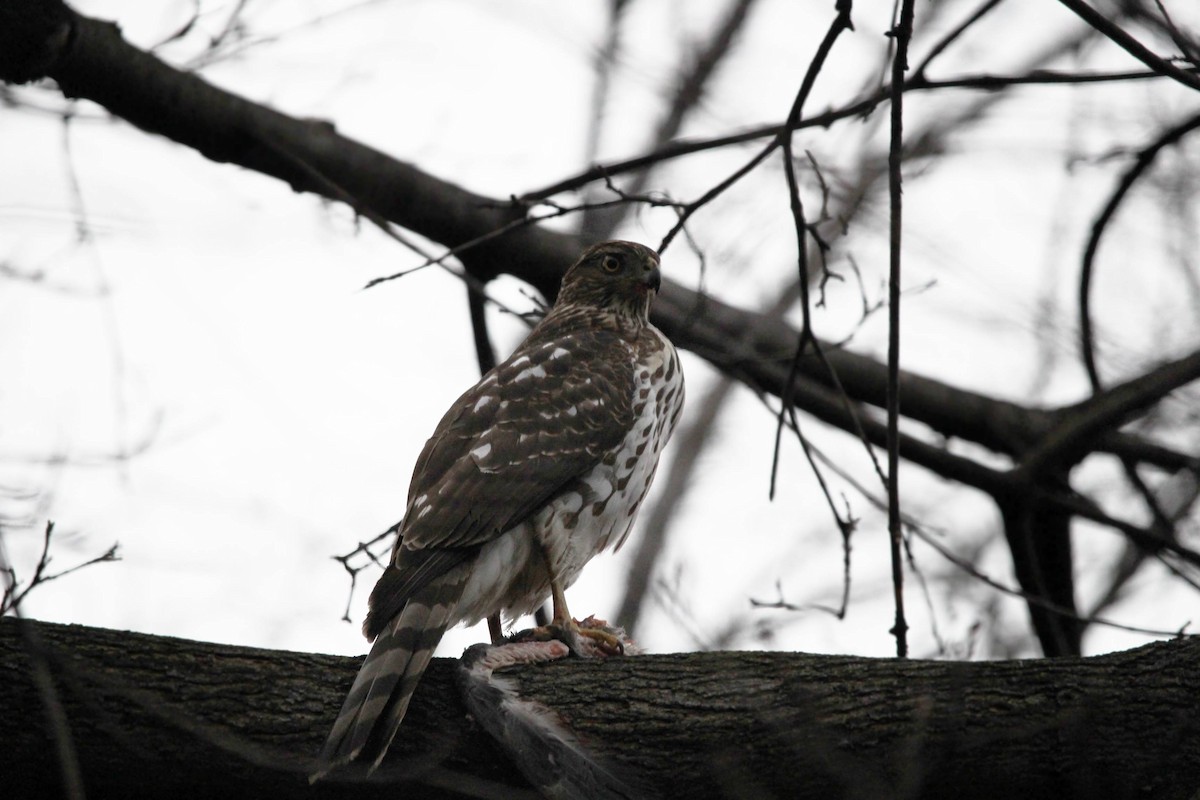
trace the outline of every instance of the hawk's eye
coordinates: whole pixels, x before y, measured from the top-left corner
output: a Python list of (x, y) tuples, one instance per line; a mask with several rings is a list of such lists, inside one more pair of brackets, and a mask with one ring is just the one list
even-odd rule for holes
[(615, 273), (619, 271), (621, 267), (621, 261), (617, 256), (609, 254), (604, 256), (601, 262), (602, 269), (608, 273)]

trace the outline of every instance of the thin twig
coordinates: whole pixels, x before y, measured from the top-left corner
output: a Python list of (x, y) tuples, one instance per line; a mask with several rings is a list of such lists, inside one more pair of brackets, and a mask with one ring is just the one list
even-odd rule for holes
[[(346, 622), (351, 622), (350, 610), (357, 585), (357, 576), (370, 565), (374, 565), (380, 568), (385, 568), (385, 552), (376, 553), (374, 548), (382, 542), (388, 542), (390, 551), (390, 543), (394, 541), (399, 529), (399, 522), (367, 542), (359, 542), (355, 549), (342, 555), (331, 557), (341, 564), (349, 576), (350, 582), (346, 606), (341, 619)], [(361, 556), (366, 560), (361, 564), (351, 564)]]
[(931, 62), (947, 49), (974, 25), (1000, 4), (1003, 0), (985, 0), (985, 2), (961, 23), (949, 32), (931, 48), (924, 58), (913, 71), (912, 77), (907, 82), (922, 81), (925, 77), (925, 73)]
[[(836, 6), (837, 14), (818, 47), (806, 71), (784, 124), (775, 137), (747, 163), (686, 207), (677, 222), (664, 238), (659, 249), (661, 253), (683, 227), (689, 217), (736, 183), (780, 147), (785, 147), (785, 162), (791, 162), (790, 137), (794, 122), (799, 121), (803, 106), (835, 42), (842, 32), (854, 29), (850, 19), (851, 0), (837, 0)], [(803, 235), (801, 235), (800, 251), (804, 253)]]
[[(670, 142), (679, 132), (688, 115), (702, 102), (705, 88), (724, 58), (732, 52), (734, 39), (743, 27), (756, 0), (736, 0), (703, 46), (698, 49), (695, 56), (680, 74), (666, 111), (656, 127), (651, 142), (651, 148), (658, 148)], [(584, 218), (582, 233), (585, 240), (601, 240), (611, 236), (621, 218), (616, 213), (587, 213)], [(644, 193), (651, 171), (649, 167), (634, 173), (627, 192), (635, 195)], [(589, 147), (589, 164), (594, 160), (595, 147)]]
[(13, 567), (7, 558), (3, 559), (4, 566), (1, 571), (7, 576), (3, 597), (0, 601), (0, 615), (8, 613), (18, 613), (22, 603), (34, 589), (95, 564), (122, 560), (119, 554), (119, 544), (115, 543), (103, 553), (59, 572), (51, 573), (49, 569), (52, 559), (50, 552), (56, 524), (48, 520), (43, 530), (42, 550), (35, 565), (33, 574), (23, 587)]
[(1189, 133), (1200, 128), (1200, 114), (1193, 114), (1160, 134), (1149, 144), (1139, 151), (1132, 165), (1120, 178), (1115, 189), (1093, 224), (1082, 258), (1078, 298), (1079, 306), (1081, 355), (1094, 392), (1099, 392), (1103, 385), (1099, 375), (1096, 360), (1094, 333), (1091, 315), (1091, 291), (1093, 280), (1095, 258), (1102, 238), (1111, 220), (1136, 182), (1151, 167), (1159, 153), (1166, 147), (1177, 142)]
[(47, 647), (35, 627), (22, 617), (21, 605), (31, 590), (96, 563), (119, 560), (115, 544), (102, 555), (58, 573), (49, 573), (50, 551), (55, 525), (48, 520), (44, 528), (42, 549), (29, 582), (20, 590), (17, 572), (8, 557), (0, 528), (0, 572), (7, 578), (0, 614), (11, 614), (20, 620), (19, 630), (29, 659), (32, 679), (43, 707), (58, 763), (63, 793), (70, 800), (85, 800), (84, 784), (73, 734), (53, 676), (50, 669)]
[(888, 455), (888, 522), (895, 615), (892, 633), (896, 637), (897, 657), (907, 657), (907, 624), (904, 611), (903, 584), (902, 537), (899, 484), (899, 445), (898, 430), (900, 403), (899, 392), (902, 224), (903, 95), (908, 49), (913, 30), (914, 0), (901, 0), (899, 22), (892, 32), (896, 47), (892, 70), (891, 124), (889, 150), (890, 242), (887, 409)]
[(1165, 77), (1169, 77), (1193, 89), (1200, 90), (1200, 77), (1191, 71), (1183, 69), (1157, 55), (1143, 45), (1113, 21), (1091, 7), (1081, 0), (1058, 0), (1065, 6), (1086, 22), (1090, 26), (1112, 41), (1154, 71)]
[[(1186, 622), (1178, 630), (1152, 629), (1127, 625), (1113, 620), (1092, 615), (1086, 617), (1059, 606), (1041, 597), (1029, 594), (990, 577), (969, 561), (956, 554), (940, 542), (940, 538), (932, 533), (915, 518), (906, 515), (903, 521), (906, 528), (940, 554), (943, 558), (966, 574), (1005, 594), (1022, 600), (1045, 609), (1082, 622), (1122, 630), (1159, 636), (1180, 636), (1190, 622)], [(834, 472), (851, 486), (874, 507), (880, 510), (887, 510), (886, 501), (870, 492), (866, 487), (819, 450), (815, 450), (816, 455)]]
[[(773, 123), (753, 127), (743, 131), (710, 138), (676, 140), (652, 151), (627, 159), (595, 165), (577, 174), (540, 188), (524, 193), (515, 199), (520, 203), (532, 203), (563, 193), (576, 190), (589, 183), (644, 169), (657, 164), (686, 156), (775, 137), (789, 131), (830, 126), (839, 121), (867, 116), (879, 105), (889, 100), (892, 95), (892, 86), (884, 86), (859, 99), (846, 105), (791, 122)], [(1053, 86), (1160, 79), (1165, 76), (1156, 71), (1128, 71), (1076, 73), (1047, 70), (1036, 70), (1015, 76), (999, 75), (970, 75), (936, 81), (924, 80), (909, 80), (903, 92), (928, 91), (946, 88), (957, 88), (993, 91), (1020, 85), (1040, 85)], [(1194, 75), (1198, 74), (1196, 68), (1184, 71)]]
[[(786, 382), (781, 393), (781, 404), (777, 418), (769, 496), (773, 498), (778, 474), (781, 441), (785, 415), (793, 406), (793, 395), (800, 362), (807, 344), (818, 345), (812, 326), (807, 240), (810, 229), (806, 219), (796, 174), (791, 131), (786, 127), (764, 152), (780, 147), (783, 152), (783, 164), (797, 248), (797, 266), (802, 322)], [(796, 94), (787, 117), (787, 124), (801, 118), (804, 105), (826, 60), (836, 41), (843, 32), (853, 29), (850, 14), (852, 6), (849, 0), (838, 0), (836, 7), (837, 13), (812, 59)], [(825, 361), (818, 348), (818, 357)]]
[(496, 354), (490, 339), (487, 320), (485, 299), (482, 295), (468, 288), (467, 299), (478, 365), (481, 375), (486, 373), (496, 366)]

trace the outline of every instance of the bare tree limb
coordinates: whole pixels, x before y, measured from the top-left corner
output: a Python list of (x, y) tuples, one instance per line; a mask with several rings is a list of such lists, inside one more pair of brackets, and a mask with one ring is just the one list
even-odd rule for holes
[(1098, 12), (1082, 0), (1058, 0), (1065, 6), (1098, 31), (1158, 74), (1169, 77), (1190, 88), (1200, 91), (1200, 77), (1193, 72), (1181, 68), (1151, 51), (1109, 18)]
[[(704, 45), (698, 49), (679, 75), (666, 111), (658, 123), (651, 140), (653, 149), (663, 146), (676, 137), (689, 114), (700, 105), (707, 85), (724, 59), (732, 52), (735, 39), (744, 26), (756, 0), (734, 0)], [(628, 206), (613, 206), (585, 215), (581, 233), (586, 240), (609, 239)], [(650, 173), (649, 164), (646, 169), (637, 171), (629, 185), (623, 188), (623, 192), (630, 195), (641, 195), (646, 189)]]
[(902, 210), (903, 94), (908, 63), (908, 47), (912, 37), (914, 20), (914, 0), (900, 0), (899, 17), (891, 33), (895, 46), (891, 75), (892, 94), (890, 107), (889, 164), (889, 242), (887, 400), (887, 451), (888, 525), (895, 615), (892, 632), (897, 642), (897, 657), (907, 656), (907, 624), (904, 612), (903, 594), (902, 531), (899, 483), (899, 442), (898, 429), (900, 414), (900, 330), (902, 262)]
[[(198, 77), (179, 72), (123, 42), (115, 26), (71, 14), (70, 48), (58, 51), (49, 71), (67, 93), (93, 100), (150, 131), (195, 148), (217, 160), (228, 160), (287, 180), (299, 189), (321, 192), (297, 160), (337, 179), (337, 184), (385, 218), (449, 246), (482, 237), (520, 217), (520, 212), (495, 199), (478, 196), (337, 134), (332, 125), (295, 120), (212, 87)], [(655, 310), (655, 320), (681, 346), (693, 350), (760, 390), (779, 395), (785, 390), (786, 370), (781, 374), (777, 366), (789, 363), (798, 333), (784, 322), (741, 310), (667, 281)], [(966, 392), (906, 371), (900, 376), (907, 414), (944, 435), (971, 440), (998, 452), (1017, 455), (1029, 439), (1053, 424), (1052, 414)], [(560, 277), (580, 247), (574, 238), (542, 229), (516, 228), (460, 256), (467, 268), (483, 281), (503, 272), (521, 278), (552, 299)], [(886, 391), (886, 369), (874, 359), (829, 347), (828, 356), (848, 394), (857, 401), (884, 407)], [(1105, 436), (1098, 443), (1098, 448), (1177, 469), (1193, 458), (1126, 436)], [(797, 380), (829, 383), (821, 366), (805, 358)], [(293, 157), (279, 157), (280, 147)]]
[(1081, 355), (1094, 391), (1099, 391), (1103, 386), (1096, 363), (1095, 340), (1090, 306), (1095, 260), (1101, 239), (1109, 224), (1129, 192), (1138, 180), (1152, 165), (1163, 148), (1178, 142), (1189, 133), (1200, 128), (1200, 114), (1193, 114), (1162, 132), (1148, 145), (1138, 152), (1133, 164), (1120, 178), (1114, 191), (1094, 222), (1082, 258), (1078, 296), (1079, 308)]
[[(658, 163), (698, 153), (775, 137), (788, 130), (828, 127), (839, 121), (867, 116), (890, 97), (890, 86), (885, 85), (850, 104), (802, 118), (793, 124), (775, 123), (752, 127), (740, 132), (711, 138), (676, 140), (654, 151), (627, 159), (593, 166), (578, 174), (526, 193), (517, 198), (521, 203), (532, 203), (562, 193), (576, 190), (592, 182), (606, 180), (627, 172), (641, 170)], [(1019, 75), (969, 75), (939, 80), (913, 79), (906, 84), (906, 92), (927, 91), (949, 88), (960, 88), (994, 92), (1013, 86), (1028, 85), (1069, 85), (1163, 79), (1157, 71), (1127, 71), (1082, 73), (1040, 69)], [(1200, 74), (1195, 67), (1184, 71), (1194, 75)]]
[[(595, 753), (646, 775), (664, 798), (729, 800), (751, 796), (803, 798), (938, 798), (1038, 800), (1071, 796), (1189, 800), (1200, 779), (1200, 638), (1188, 638), (1095, 658), (967, 663), (763, 653), (706, 653), (567, 661), (504, 672), (522, 696), (548, 707)], [(0, 619), (0, 723), (0, 784), (11, 797), (48, 796), (57, 780), (29, 670), (29, 653), (19, 628), (35, 626), (76, 737), (85, 787), (91, 796), (198, 798), (394, 798), (401, 792), (426, 798), (525, 797), (522, 782), (491, 741), (467, 718), (453, 682), (454, 661), (434, 659), (378, 780), (307, 784), (306, 771), (361, 659), (218, 645), (108, 630)]]

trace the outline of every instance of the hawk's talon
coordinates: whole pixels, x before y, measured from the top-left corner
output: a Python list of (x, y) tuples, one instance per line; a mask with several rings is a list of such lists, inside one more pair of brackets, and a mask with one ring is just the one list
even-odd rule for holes
[(573, 619), (566, 622), (556, 622), (521, 631), (509, 637), (507, 642), (548, 641), (558, 641), (566, 645), (572, 655), (583, 658), (610, 657), (637, 653), (637, 647), (622, 629), (591, 616), (581, 622)]
[(597, 628), (591, 628), (577, 627), (578, 635), (595, 640), (595, 647), (605, 656), (616, 656), (625, 654), (625, 645), (622, 639), (616, 635), (605, 630)]

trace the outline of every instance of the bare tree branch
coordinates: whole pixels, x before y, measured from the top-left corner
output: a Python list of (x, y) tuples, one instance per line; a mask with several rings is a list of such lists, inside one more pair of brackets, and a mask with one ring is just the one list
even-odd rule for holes
[[(754, 790), (767, 797), (978, 798), (1038, 800), (1071, 796), (1189, 800), (1200, 781), (1200, 731), (1195, 714), (1200, 688), (1200, 638), (1187, 638), (1094, 658), (965, 663), (756, 652), (642, 656), (604, 660), (577, 659), (504, 672), (522, 697), (549, 707), (594, 752), (643, 773), (664, 798), (731, 800)], [(13, 797), (43, 796), (55, 788), (56, 769), (28, 671), (30, 654), (18, 629), (35, 626), (77, 739), (84, 786), (95, 797), (395, 798), (400, 791), (427, 798), (522, 797), (526, 787), (492, 742), (469, 720), (453, 683), (454, 661), (436, 658), (416, 694), (407, 720), (377, 780), (307, 785), (306, 771), (360, 659), (273, 651), (89, 628), (0, 619), (0, 739), (6, 743), (0, 782)]]
[[(702, 103), (705, 88), (724, 59), (732, 52), (735, 39), (743, 27), (756, 0), (733, 0), (732, 4), (705, 44), (696, 51), (681, 71), (666, 111), (658, 123), (651, 140), (651, 150), (663, 146), (676, 137), (688, 115)], [(580, 233), (585, 240), (598, 240), (609, 238), (622, 217), (623, 207), (612, 207), (587, 215)], [(650, 174), (649, 166), (636, 172), (630, 183), (623, 191), (631, 195), (639, 195), (645, 192)]]
[(902, 260), (902, 210), (903, 94), (908, 63), (908, 47), (912, 37), (914, 20), (914, 0), (901, 0), (898, 20), (891, 33), (895, 46), (891, 75), (892, 88), (889, 145), (889, 240), (888, 319), (887, 451), (888, 523), (895, 617), (892, 632), (897, 641), (897, 657), (907, 656), (907, 624), (904, 613), (903, 590), (902, 537), (899, 480), (899, 442), (898, 429), (900, 413), (900, 327)]
[(1103, 386), (1096, 363), (1095, 344), (1091, 311), (1091, 297), (1095, 260), (1101, 239), (1109, 224), (1129, 192), (1140, 178), (1152, 165), (1162, 149), (1181, 140), (1189, 133), (1200, 128), (1200, 114), (1193, 114), (1159, 134), (1151, 143), (1138, 152), (1133, 164), (1120, 178), (1114, 191), (1094, 222), (1082, 259), (1078, 296), (1079, 306), (1081, 355), (1094, 391), (1099, 391)]
[(1058, 0), (1065, 6), (1098, 31), (1158, 74), (1171, 78), (1193, 89), (1200, 90), (1200, 77), (1193, 72), (1180, 68), (1168, 60), (1161, 58), (1135, 39), (1112, 20), (1098, 12), (1082, 0)]

